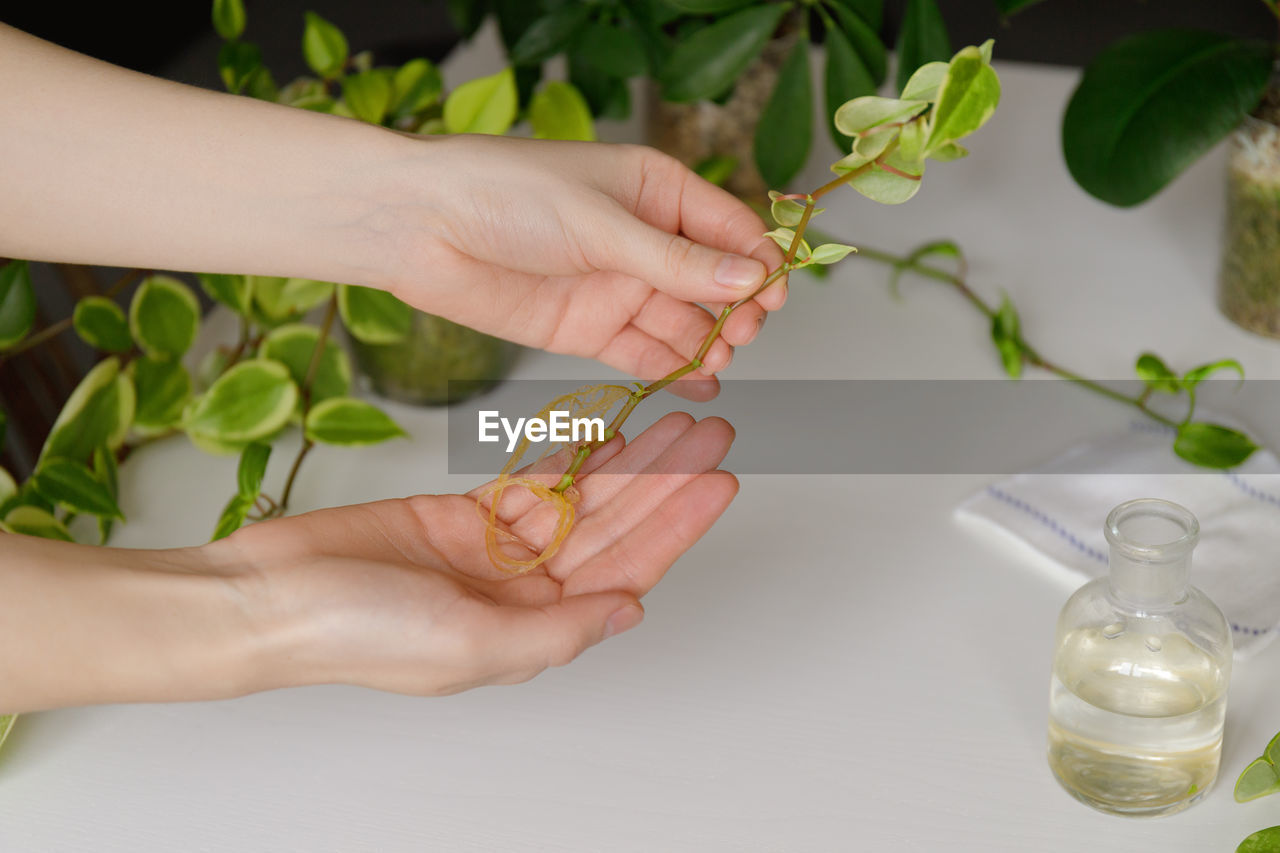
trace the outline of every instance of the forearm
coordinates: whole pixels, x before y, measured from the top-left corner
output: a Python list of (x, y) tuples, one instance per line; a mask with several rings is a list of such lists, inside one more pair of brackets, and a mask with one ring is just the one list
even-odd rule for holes
[(210, 548), (157, 551), (129, 550), (76, 545), (14, 534), (0, 534), (0, 714), (82, 704), (226, 698), (273, 686), (269, 638), (235, 574), (214, 564)]
[(0, 238), (0, 256), (149, 268), (294, 276), (382, 285), (386, 234), (378, 225), (385, 212), (377, 200), (393, 181), (396, 162), (410, 158), (420, 143), (360, 122), (195, 88), (124, 70), (63, 49), (0, 25)]

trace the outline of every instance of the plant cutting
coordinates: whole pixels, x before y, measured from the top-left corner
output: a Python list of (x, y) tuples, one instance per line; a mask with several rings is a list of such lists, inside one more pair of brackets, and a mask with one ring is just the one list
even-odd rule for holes
[[(592, 385), (555, 399), (533, 417), (545, 420), (551, 411), (566, 412), (571, 419), (609, 413), (612, 417), (601, 438), (568, 446), (548, 459), (552, 444), (529, 469), (518, 470), (531, 445), (527, 437), (516, 445), (498, 478), (482, 492), (476, 505), (486, 523), (486, 550), (495, 567), (514, 576), (527, 573), (554, 556), (574, 525), (575, 480), (590, 455), (617, 436), (631, 414), (644, 400), (698, 369), (732, 313), (793, 270), (837, 263), (857, 249), (837, 242), (811, 246), (805, 236), (812, 218), (824, 211), (816, 203), (846, 184), (877, 203), (902, 204), (917, 193), (929, 159), (948, 162), (968, 153), (958, 142), (978, 130), (995, 111), (1000, 95), (999, 79), (990, 64), (992, 41), (962, 49), (949, 61), (923, 64), (908, 80), (899, 99), (863, 95), (839, 106), (833, 119), (837, 128), (853, 140), (850, 153), (831, 166), (837, 177), (807, 193), (771, 193), (771, 213), (778, 227), (766, 234), (786, 251), (782, 264), (772, 270), (754, 293), (724, 306), (692, 360), (662, 378), (633, 386)], [(551, 534), (542, 542), (528, 542), (506, 526), (501, 518), (502, 498), (512, 492), (525, 492), (556, 517)]]
[[(951, 58), (950, 39), (935, 0), (908, 0), (893, 46), (884, 40), (885, 16), (883, 0), (626, 0), (619, 2), (560, 2), (556, 0), (453, 0), (448, 4), (461, 31), (469, 38), (490, 15), (494, 19), (525, 98), (542, 75), (545, 61), (562, 54), (567, 60), (569, 79), (581, 89), (596, 117), (622, 119), (631, 112), (628, 79), (652, 79), (663, 104), (731, 103), (730, 113), (742, 113), (714, 132), (726, 145), (705, 160), (690, 147), (686, 161), (724, 179), (743, 158), (757, 169), (765, 187), (785, 185), (810, 156), (815, 105), (838, 148), (846, 151), (853, 140), (832, 121), (838, 107), (856, 97), (874, 94), (887, 78), (887, 52), (893, 47), (899, 56), (895, 88), (900, 92), (914, 71), (926, 63)], [(810, 67), (822, 61), (822, 99), (813, 96)], [(776, 66), (762, 75), (753, 72), (765, 52)], [(996, 7), (1007, 13), (1021, 5), (1017, 0), (996, 0)], [(824, 53), (812, 56), (814, 39), (822, 41)]]

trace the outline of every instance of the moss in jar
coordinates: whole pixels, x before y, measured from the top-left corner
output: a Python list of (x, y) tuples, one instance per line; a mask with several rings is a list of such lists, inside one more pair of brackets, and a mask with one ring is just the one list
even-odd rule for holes
[(1233, 135), (1228, 169), (1226, 225), (1219, 289), (1220, 308), (1231, 320), (1247, 330), (1274, 337), (1280, 337), (1280, 129), (1276, 123), (1280, 116), (1280, 93), (1270, 92), (1255, 117), (1248, 117)]
[(384, 345), (364, 344), (353, 338), (351, 344), (358, 368), (379, 395), (401, 402), (419, 405), (444, 405), (471, 397), (490, 388), (506, 376), (518, 355), (519, 346), (424, 312), (415, 312), (412, 327), (407, 338), (402, 342)]

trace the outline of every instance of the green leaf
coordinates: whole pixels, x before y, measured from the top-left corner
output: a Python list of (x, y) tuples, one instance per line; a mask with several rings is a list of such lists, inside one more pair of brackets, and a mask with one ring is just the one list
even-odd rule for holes
[[(93, 471), (96, 478), (105, 485), (114, 501), (119, 499), (119, 482), (118, 463), (115, 453), (105, 447), (101, 446), (95, 449), (93, 456)], [(98, 515), (97, 522), (100, 534), (99, 544), (106, 544), (110, 537), (115, 519)]]
[[(802, 218), (806, 205), (797, 199), (791, 198), (784, 198), (780, 192), (770, 190), (769, 195), (771, 202), (771, 216), (780, 226), (791, 227), (798, 225)], [(823, 212), (826, 208), (815, 208), (811, 218)]]
[(1275, 793), (1280, 792), (1280, 772), (1265, 756), (1254, 759), (1239, 776), (1235, 784), (1234, 793), (1235, 800), (1242, 803)]
[(1015, 307), (1006, 294), (1002, 299), (1000, 306), (992, 320), (991, 336), (1000, 355), (1005, 372), (1012, 378), (1019, 378), (1022, 371), (1023, 358), (1020, 340), (1020, 322)]
[(855, 14), (874, 32), (879, 33), (883, 23), (883, 0), (831, 0), (831, 6), (836, 7), (842, 7)]
[(247, 498), (243, 495), (237, 494), (231, 498), (225, 507), (217, 522), (211, 541), (215, 541), (224, 538), (239, 529), (243, 524), (249, 511), (253, 508), (256, 498)]
[(722, 154), (709, 157), (696, 164), (693, 169), (700, 177), (717, 186), (723, 186), (738, 166), (738, 158)]
[(340, 76), (347, 60), (349, 50), (347, 40), (341, 31), (334, 25), (314, 12), (307, 11), (305, 15), (305, 22), (302, 46), (304, 58), (308, 66), (324, 79), (333, 79)]
[(1274, 765), (1280, 764), (1280, 733), (1278, 733), (1268, 744), (1262, 756)]
[[(768, 237), (774, 241), (784, 252), (788, 252), (795, 238), (795, 233), (792, 229), (780, 227), (767, 232), (763, 236)], [(803, 261), (809, 258), (811, 254), (811, 249), (807, 241), (802, 238), (795, 255), (796, 260)]]
[(13, 714), (7, 715), (0, 715), (0, 746), (2, 746), (9, 734), (18, 715)]
[(835, 125), (840, 132), (852, 137), (889, 123), (905, 122), (927, 109), (930, 104), (926, 101), (893, 99), (877, 96), (862, 96), (849, 101), (840, 106), (835, 113)]
[(904, 99), (912, 99), (932, 101), (937, 101), (938, 91), (947, 75), (950, 66), (948, 62), (935, 61), (924, 64), (914, 72), (903, 88), (901, 95)]
[(756, 128), (753, 147), (756, 164), (766, 184), (777, 186), (785, 185), (798, 173), (807, 159), (812, 139), (812, 125), (813, 97), (808, 61), (809, 45), (806, 40), (798, 40), (781, 67), (774, 90), (764, 108)]
[(18, 487), (11, 474), (5, 468), (0, 468), (0, 503), (2, 503), (15, 495), (18, 491)]
[(244, 90), (252, 79), (263, 68), (261, 53), (258, 47), (251, 43), (236, 41), (228, 41), (221, 46), (217, 59), (218, 67), (224, 84), (229, 93), (238, 94)]
[(242, 35), (246, 25), (246, 15), (242, 0), (213, 0), (212, 9), (212, 22), (215, 30), (222, 39), (229, 41), (237, 39)]
[(564, 4), (535, 20), (532, 24), (511, 47), (509, 54), (511, 62), (515, 65), (535, 65), (545, 61), (565, 48), (585, 22), (592, 10), (588, 4), (574, 2)]
[(931, 150), (949, 142), (963, 138), (979, 129), (994, 113), (1000, 99), (1000, 86), (998, 78), (977, 47), (969, 46), (959, 51), (950, 63), (948, 71), (939, 87), (936, 104), (930, 116), (930, 132), (925, 150)]
[(109, 357), (93, 367), (72, 392), (51, 429), (40, 458), (58, 456), (79, 460), (88, 460), (98, 446), (119, 447), (134, 417), (136, 398), (132, 382), (120, 373), (118, 359)]
[(595, 141), (596, 137), (589, 107), (581, 94), (572, 84), (559, 81), (549, 81), (533, 97), (529, 106), (529, 119), (535, 138), (544, 139)]
[(133, 340), (129, 328), (128, 320), (122, 308), (112, 300), (101, 296), (87, 296), (78, 301), (73, 314), (73, 325), (78, 335), (91, 346), (97, 349), (109, 352), (123, 352), (132, 348)]
[(343, 99), (356, 118), (379, 126), (391, 108), (393, 96), (393, 82), (390, 73), (384, 69), (372, 69), (342, 78)]
[(62, 457), (50, 457), (42, 460), (32, 476), (32, 485), (46, 499), (74, 513), (125, 519), (108, 487), (98, 479), (85, 464)]
[(202, 288), (211, 298), (229, 307), (241, 316), (248, 316), (252, 297), (251, 280), (249, 276), (225, 274), (206, 274), (197, 275)]
[(1062, 127), (1063, 151), (1074, 180), (1090, 194), (1113, 205), (1132, 206), (1150, 198), (1235, 127), (1260, 101), (1272, 70), (1273, 46), (1202, 31), (1161, 30), (1143, 33), (1121, 40), (1106, 49), (1088, 66), (1066, 109)]
[(135, 293), (130, 306), (129, 324), (133, 337), (144, 352), (157, 357), (177, 358), (184, 354), (194, 341), (200, 319), (200, 306), (195, 294), (182, 282), (170, 276), (154, 275), (144, 280)]
[(335, 287), (333, 283), (307, 279), (254, 276), (252, 286), (254, 303), (273, 325), (289, 320), (323, 303), (331, 297)]
[(685, 13), (702, 15), (707, 14), (716, 14), (737, 9), (755, 0), (662, 0), (668, 5)]
[(1236, 849), (1236, 853), (1280, 853), (1280, 826), (1273, 826), (1254, 833), (1244, 839)]
[(1178, 378), (1159, 357), (1152, 353), (1146, 352), (1140, 355), (1135, 364), (1135, 372), (1145, 385), (1154, 391), (1175, 394), (1179, 393), (1181, 389)]
[(338, 289), (338, 304), (341, 317), (348, 332), (359, 341), (369, 344), (388, 344), (402, 342), (409, 333), (413, 320), (413, 309), (387, 292), (370, 288), (342, 284)]
[(897, 84), (899, 91), (904, 90), (907, 82), (916, 69), (931, 61), (947, 61), (951, 56), (952, 52), (945, 22), (934, 0), (908, 0), (897, 42), (896, 52), (898, 57)]
[(841, 106), (854, 99), (876, 93), (876, 81), (867, 65), (854, 49), (840, 29), (832, 28), (827, 30), (827, 62), (823, 69), (823, 92), (826, 97), (827, 113), (827, 128), (837, 148), (843, 151), (849, 149), (850, 138), (836, 128), (834, 117)]
[(811, 258), (814, 263), (828, 265), (836, 263), (844, 259), (848, 254), (858, 251), (855, 247), (843, 244), (833, 243), (826, 243), (813, 248)]
[(333, 398), (312, 406), (305, 421), (305, 435), (310, 440), (342, 446), (357, 446), (374, 444), (399, 436), (407, 436), (406, 432), (382, 411), (363, 401), (352, 398)]
[(1236, 359), (1224, 359), (1215, 362), (1204, 364), (1186, 372), (1181, 381), (1183, 387), (1192, 388), (1212, 374), (1224, 370), (1231, 370), (1237, 373), (1242, 382), (1245, 377), (1244, 367)]
[(1205, 422), (1187, 422), (1178, 427), (1173, 449), (1178, 456), (1193, 464), (1210, 468), (1230, 468), (1242, 463), (1257, 449), (1257, 445), (1246, 435), (1236, 430), (1216, 424)]
[(736, 12), (699, 30), (676, 46), (661, 73), (662, 98), (675, 102), (687, 102), (713, 98), (729, 89), (736, 79), (760, 52), (774, 32), (787, 6), (782, 4), (762, 4)]
[(267, 359), (255, 359), (238, 363), (218, 378), (205, 394), (195, 400), (185, 416), (185, 428), (189, 432), (225, 445), (256, 441), (274, 433), (286, 424), (298, 400), (298, 391), (285, 364)]
[(863, 17), (838, 2), (833, 2), (830, 7), (838, 20), (840, 29), (869, 72), (876, 88), (884, 81), (887, 73), (887, 59), (885, 46), (875, 31)]
[[(319, 338), (319, 328), (304, 324), (290, 324), (276, 328), (269, 333), (263, 343), (262, 355), (285, 365), (295, 383), (301, 388), (305, 383)], [(326, 339), (325, 346), (312, 381), (310, 396), (313, 403), (332, 397), (344, 396), (350, 391), (351, 369), (346, 352), (331, 337)]]
[(394, 119), (399, 120), (418, 113), (438, 103), (443, 91), (443, 78), (438, 68), (428, 60), (420, 58), (409, 61), (395, 71), (392, 83), (393, 95), (391, 111)]
[(878, 168), (874, 168), (849, 181), (849, 185), (863, 195), (882, 204), (900, 204), (912, 198), (921, 186), (921, 177), (924, 171), (924, 163), (919, 161), (913, 162), (906, 161), (897, 151), (885, 157), (885, 163), (903, 174), (898, 174)]
[(130, 363), (128, 371), (133, 380), (137, 396), (135, 425), (144, 432), (160, 432), (177, 424), (192, 394), (193, 384), (189, 373), (179, 360), (144, 356)]
[(49, 512), (36, 506), (24, 505), (10, 510), (4, 519), (4, 524), (15, 533), (68, 542), (75, 541), (66, 526)]
[(444, 123), (448, 133), (481, 133), (499, 135), (505, 134), (516, 118), (518, 98), (513, 70), (508, 68), (496, 74), (471, 80), (454, 90), (445, 101), (443, 112)]
[(634, 31), (598, 23), (591, 23), (581, 29), (573, 42), (572, 54), (610, 77), (625, 78), (646, 74), (648, 68), (648, 61), (639, 38)]
[(631, 108), (630, 93), (626, 80), (603, 71), (577, 53), (575, 47), (568, 56), (569, 81), (582, 93), (595, 117), (620, 120), (629, 117)]
[(22, 260), (14, 260), (0, 267), (0, 349), (7, 349), (20, 342), (30, 330), (35, 320), (36, 303), (31, 281), (28, 263)]
[(272, 450), (270, 445), (256, 442), (248, 445), (241, 455), (237, 472), (238, 494), (252, 502), (256, 500), (260, 493), (267, 463)]

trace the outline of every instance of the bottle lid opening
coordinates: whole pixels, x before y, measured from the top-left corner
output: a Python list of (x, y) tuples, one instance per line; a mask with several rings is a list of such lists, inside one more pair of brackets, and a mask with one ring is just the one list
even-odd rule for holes
[(1109, 543), (1132, 558), (1147, 561), (1159, 561), (1181, 557), (1196, 545), (1199, 535), (1199, 523), (1190, 511), (1179, 505), (1162, 499), (1144, 498), (1129, 501), (1118, 506), (1107, 517), (1104, 532)]

